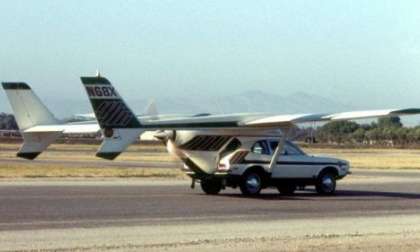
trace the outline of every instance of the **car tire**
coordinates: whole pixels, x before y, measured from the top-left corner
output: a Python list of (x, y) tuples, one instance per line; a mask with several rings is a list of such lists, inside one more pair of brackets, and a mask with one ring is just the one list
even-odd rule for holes
[(243, 195), (251, 196), (255, 196), (259, 194), (262, 188), (263, 184), (263, 177), (260, 172), (252, 171), (244, 174), (242, 177), (240, 185), (240, 189)]
[(316, 185), (316, 190), (319, 194), (326, 195), (332, 195), (335, 193), (336, 187), (336, 176), (332, 173), (328, 172), (326, 173), (322, 173), (318, 178)]
[(203, 179), (200, 184), (203, 191), (204, 192), (207, 194), (211, 195), (215, 195), (219, 193), (222, 189), (222, 184), (221, 180), (213, 179)]
[(286, 195), (290, 195), (294, 194), (294, 193), (296, 189), (296, 185), (292, 184), (280, 184), (276, 186), (278, 187), (277, 188), (280, 193)]

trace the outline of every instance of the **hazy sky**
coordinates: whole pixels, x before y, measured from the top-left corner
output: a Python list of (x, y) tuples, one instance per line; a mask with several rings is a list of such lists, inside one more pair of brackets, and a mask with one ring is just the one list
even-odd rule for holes
[[(42, 97), (86, 98), (78, 76), (89, 74), (94, 74), (97, 68), (117, 86), (121, 94), (131, 99), (136, 98), (189, 95), (221, 95), (256, 89), (278, 94), (287, 94), (301, 91), (361, 105), (367, 108), (389, 107), (420, 106), (420, 1), (291, 1), (232, 1), (180, 1), (84, 1), (68, 0), (18, 1), (0, 1), (2, 23), (0, 27), (0, 80), (5, 81), (25, 81), (31, 84)], [(0, 111), (9, 110), (4, 101), (4, 92), (0, 92)]]

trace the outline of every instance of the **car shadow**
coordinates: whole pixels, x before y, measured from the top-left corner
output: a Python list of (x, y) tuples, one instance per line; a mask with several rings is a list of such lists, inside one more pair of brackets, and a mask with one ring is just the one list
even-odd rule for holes
[(357, 190), (339, 190), (336, 195), (342, 197), (385, 197), (396, 198), (413, 199), (415, 200), (420, 199), (420, 193), (414, 193), (398, 192), (378, 191)]
[(241, 194), (229, 193), (222, 193), (216, 196), (221, 197), (225, 197), (246, 198), (262, 200), (307, 200), (322, 199), (345, 200), (357, 200), (358, 198), (361, 200), (366, 200), (366, 196), (372, 198), (372, 200), (384, 198), (396, 198), (405, 199), (420, 200), (420, 193), (391, 192), (381, 191), (355, 190), (339, 190), (333, 195), (326, 195), (326, 196), (317, 194), (315, 190), (307, 190), (303, 192), (299, 191), (292, 195), (284, 195), (277, 193), (262, 193), (256, 196), (246, 196)]

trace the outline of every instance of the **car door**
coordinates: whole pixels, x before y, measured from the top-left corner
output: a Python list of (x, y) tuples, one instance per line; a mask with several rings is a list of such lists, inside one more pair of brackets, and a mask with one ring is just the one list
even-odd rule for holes
[(300, 149), (289, 142), (286, 142), (284, 148), (282, 155), (278, 159), (276, 166), (272, 169), (272, 178), (311, 178), (317, 169), (317, 165), (313, 162), (313, 158), (303, 153)]

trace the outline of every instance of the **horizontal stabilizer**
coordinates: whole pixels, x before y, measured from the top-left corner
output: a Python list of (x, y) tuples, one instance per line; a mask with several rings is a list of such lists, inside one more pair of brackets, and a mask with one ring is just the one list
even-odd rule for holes
[(98, 151), (97, 152), (96, 156), (106, 159), (111, 160), (115, 159), (119, 154), (125, 150), (128, 146), (140, 138), (138, 137), (143, 133), (143, 129), (105, 129), (104, 132), (105, 137)]
[(60, 132), (45, 132), (27, 133), (23, 133), (24, 142), (21, 147), (17, 154), (17, 156), (23, 158), (32, 160), (34, 159), (41, 153), (52, 143), (58, 138), (60, 137), (62, 133)]
[(64, 134), (92, 134), (99, 133), (100, 129), (98, 124), (94, 123), (90, 124), (65, 124), (49, 125), (45, 125), (35, 126), (23, 131), (28, 133), (45, 132), (61, 132)]

